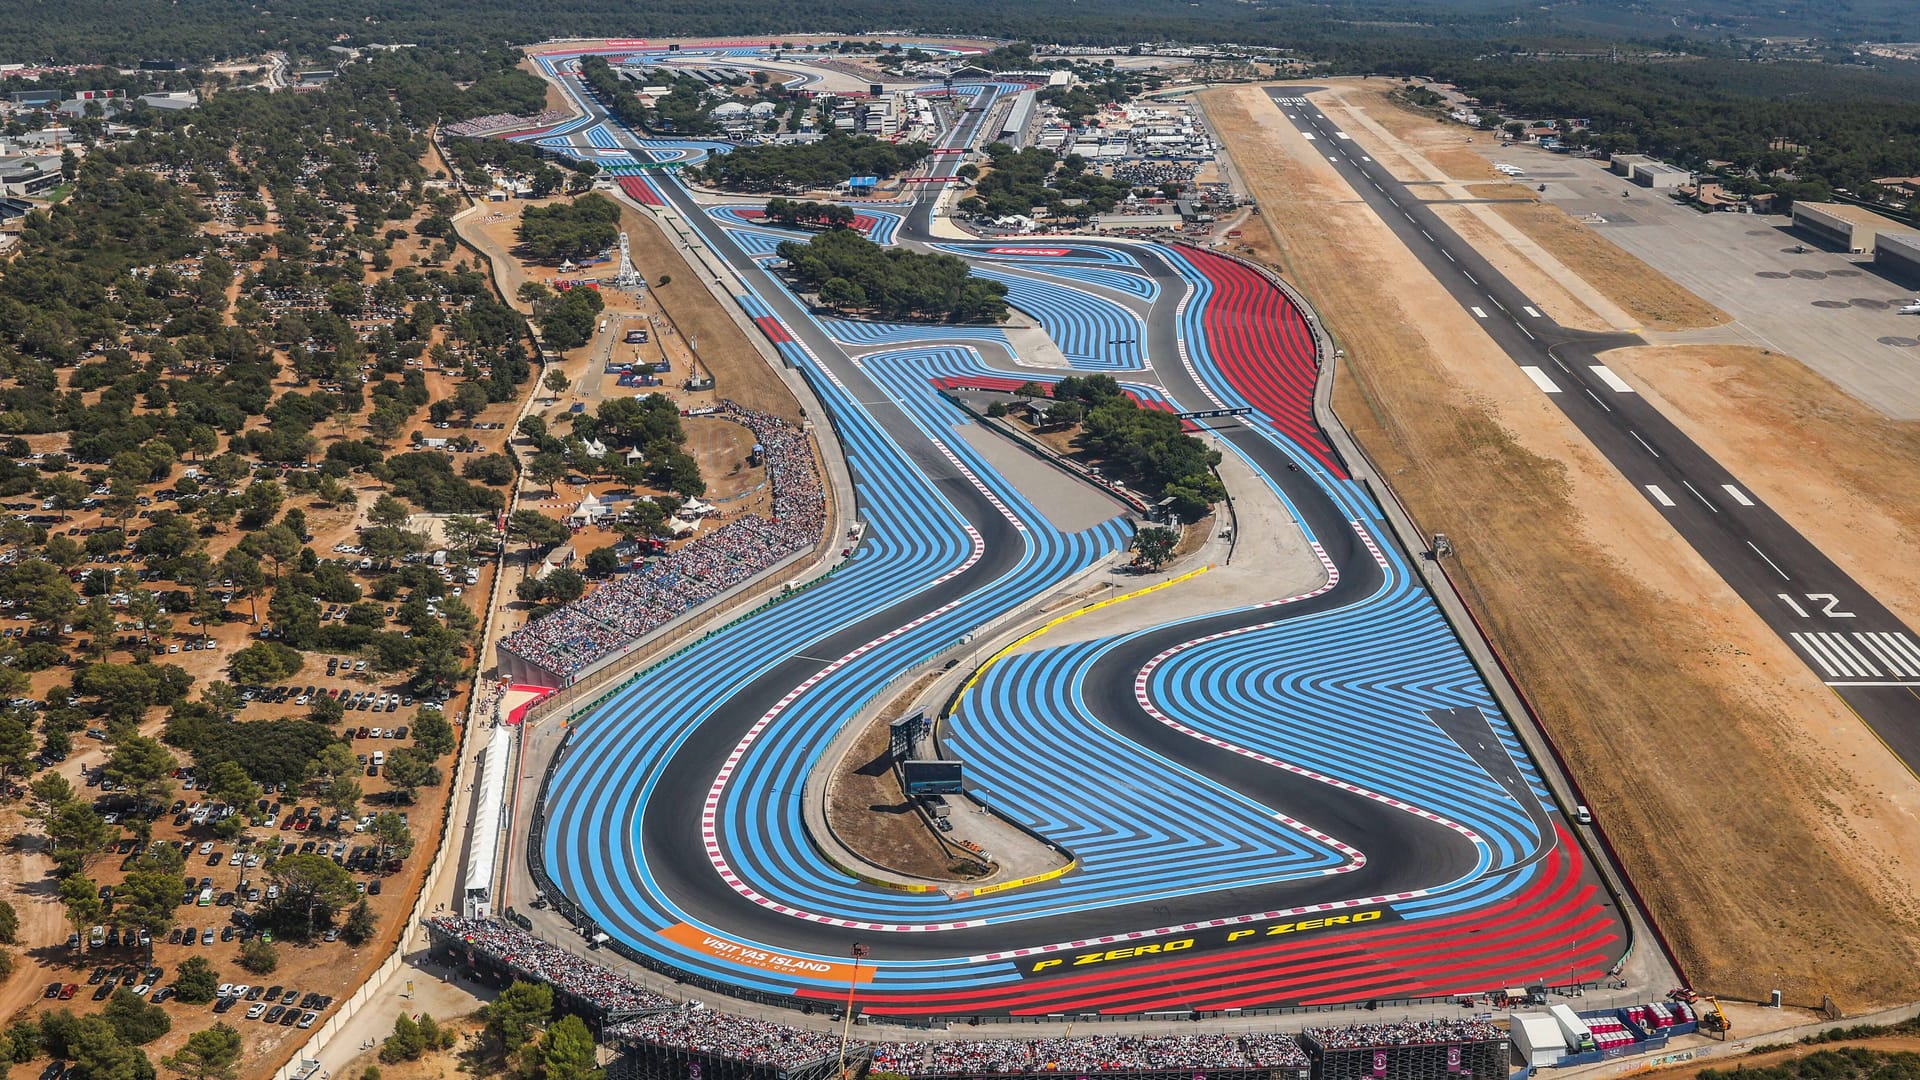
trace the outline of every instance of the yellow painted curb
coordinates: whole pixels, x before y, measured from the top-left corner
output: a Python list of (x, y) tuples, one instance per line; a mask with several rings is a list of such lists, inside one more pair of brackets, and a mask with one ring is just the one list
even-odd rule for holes
[(1077, 867), (1077, 858), (1061, 867), (1023, 878), (990, 884), (955, 894), (955, 899), (974, 897), (1011, 890), (1055, 879), (1068, 873)]
[(955, 696), (955, 704), (986, 672), (989, 667), (1018, 648), (1064, 623), (1100, 609), (1155, 592), (1191, 579), (1212, 569), (1210, 564), (1176, 577), (1117, 597), (1112, 597), (1059, 616), (1010, 643), (988, 658), (969, 678)]

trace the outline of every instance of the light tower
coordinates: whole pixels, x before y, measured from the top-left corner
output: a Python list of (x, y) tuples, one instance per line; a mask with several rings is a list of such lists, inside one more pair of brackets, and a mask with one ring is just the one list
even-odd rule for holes
[(645, 288), (645, 280), (631, 262), (629, 239), (627, 233), (623, 231), (619, 237), (619, 262), (617, 272), (613, 280), (615, 287), (637, 292)]

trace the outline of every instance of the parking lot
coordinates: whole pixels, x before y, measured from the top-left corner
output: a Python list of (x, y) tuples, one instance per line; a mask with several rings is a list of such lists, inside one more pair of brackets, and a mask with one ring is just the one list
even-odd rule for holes
[(1609, 172), (1604, 164), (1515, 145), (1483, 149), (1488, 158), (1521, 166), (1526, 174), (1517, 182), (1544, 189), (1541, 195), (1606, 238), (1734, 317), (1734, 323), (1713, 330), (1643, 335), (1655, 343), (1735, 343), (1755, 345), (1791, 355), (1863, 403), (1894, 419), (1920, 419), (1920, 317), (1897, 313), (1915, 294), (1879, 276), (1870, 257), (1826, 250), (1792, 228), (1788, 216), (1699, 212), (1660, 191), (1641, 188)]

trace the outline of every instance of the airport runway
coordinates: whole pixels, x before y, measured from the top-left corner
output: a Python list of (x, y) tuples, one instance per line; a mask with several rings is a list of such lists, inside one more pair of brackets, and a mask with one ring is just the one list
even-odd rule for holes
[(1594, 354), (1641, 341), (1635, 336), (1582, 333), (1558, 326), (1537, 307), (1304, 95), (1315, 87), (1270, 88), (1272, 101), (1508, 355), (1749, 605), (1912, 770), (1920, 771), (1920, 643), (1903, 622), (1659, 412)]

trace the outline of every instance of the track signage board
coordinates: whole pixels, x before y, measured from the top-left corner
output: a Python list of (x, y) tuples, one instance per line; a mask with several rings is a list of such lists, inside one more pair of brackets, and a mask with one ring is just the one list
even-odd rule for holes
[(1071, 254), (1070, 249), (1060, 248), (1013, 247), (996, 247), (988, 249), (987, 254), (994, 255), (1033, 257), (1065, 257)]

